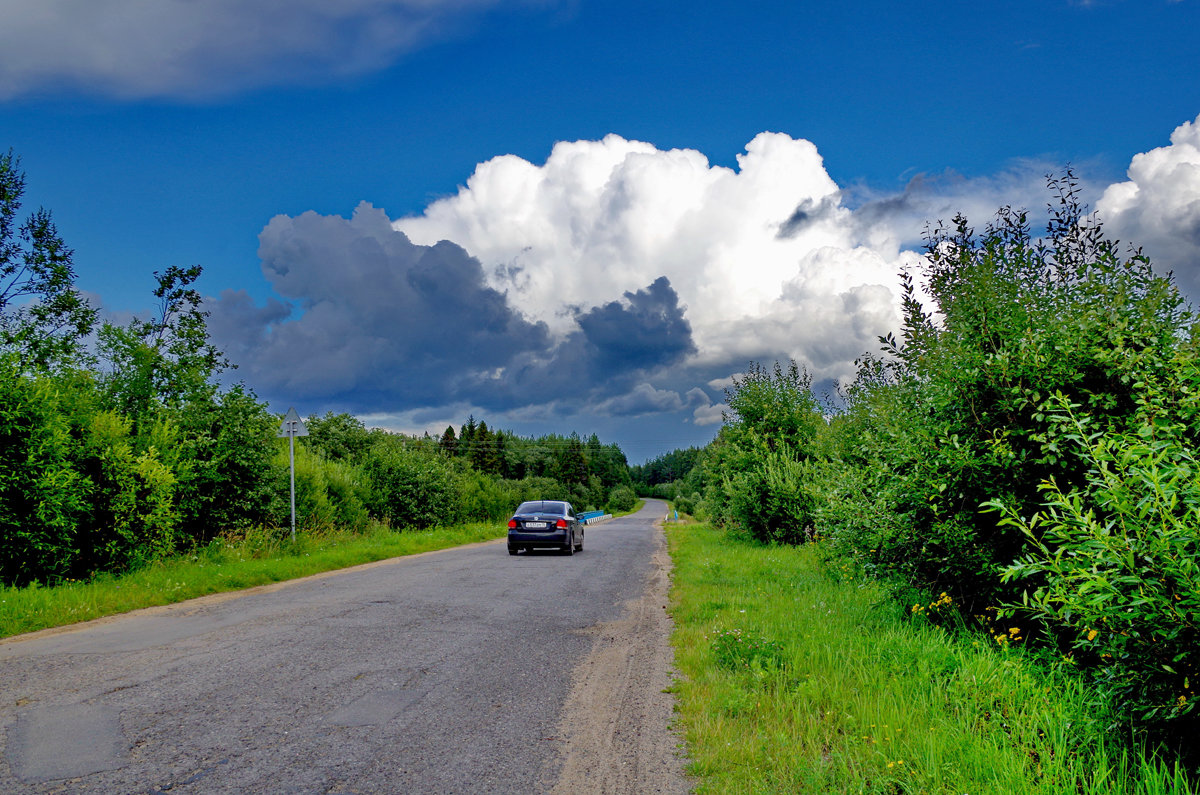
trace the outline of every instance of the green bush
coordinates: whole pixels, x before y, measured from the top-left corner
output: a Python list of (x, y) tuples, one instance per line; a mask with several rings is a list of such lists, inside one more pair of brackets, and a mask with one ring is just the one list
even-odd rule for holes
[(789, 449), (766, 450), (765, 446), (760, 449), (756, 461), (746, 468), (729, 474), (723, 482), (728, 518), (759, 541), (797, 544), (806, 540), (806, 533), (811, 524), (812, 510), (806, 482), (807, 467), (804, 462), (796, 460)]
[(474, 520), (485, 520), (500, 521), (508, 518), (521, 499), (522, 489), (521, 482), (497, 478), (477, 471), (459, 458), (461, 475), (458, 484), (458, 500), (464, 516)]
[[(370, 526), (370, 518), (364, 499), (369, 493), (369, 484), (359, 468), (345, 461), (329, 460), (310, 450), (306, 444), (296, 444), (295, 453), (296, 524), (298, 530), (308, 532), (330, 532), (338, 530), (362, 532)], [(284, 528), (290, 524), (289, 484), (289, 453), (286, 441), (278, 445), (272, 466), (277, 473), (275, 490), (285, 498), (279, 502), (280, 513), (273, 518), (274, 524)]]
[(696, 516), (700, 508), (702, 498), (699, 493), (693, 493), (691, 494), (678, 494), (673, 501), (676, 509), (681, 513)]
[[(701, 456), (699, 477), (689, 474), (689, 480), (707, 484), (700, 508), (717, 524), (734, 524), (762, 542), (800, 543), (804, 540), (812, 518), (811, 496), (804, 481), (809, 459), (825, 423), (811, 389), (811, 377), (792, 360), (786, 370), (777, 362), (771, 370), (751, 361), (745, 376), (736, 377), (725, 395), (730, 408), (718, 437)], [(674, 494), (682, 494), (686, 485), (680, 481)]]
[[(1042, 484), (1045, 505), (1028, 519), (998, 501), (990, 506), (1002, 513), (1001, 521), (1022, 531), (1033, 550), (1005, 570), (1005, 578), (1028, 585), (1023, 599), (1009, 608), (1011, 615), (1030, 617), (1048, 625), (1069, 653), (1090, 672), (1102, 695), (1143, 725), (1157, 726), (1178, 737), (1194, 736), (1200, 725), (1195, 703), (1200, 665), (1200, 464), (1194, 447), (1184, 440), (1189, 428), (1164, 416), (1150, 417), (1134, 434), (1103, 431), (1064, 396), (1058, 396), (1057, 415), (1065, 421), (1067, 440), (1077, 446), (1090, 463), (1085, 485), (1068, 490), (1052, 479)], [(1200, 368), (1193, 360), (1188, 366), (1196, 383)]]
[[(905, 278), (904, 342), (886, 337), (884, 359), (864, 358), (843, 431), (860, 445), (832, 443), (817, 482), (836, 491), (816, 499), (825, 532), (878, 570), (892, 571), (923, 590), (946, 592), (971, 616), (1015, 596), (1012, 586), (1000, 579), (1004, 569), (1029, 548), (1024, 534), (979, 507), (997, 498), (1026, 516), (1040, 505), (1039, 484), (1051, 478), (1067, 491), (1085, 484), (1088, 464), (1052, 414), (1051, 395), (1063, 393), (1102, 430), (1129, 431), (1137, 409), (1141, 385), (1166, 373), (1190, 317), (1171, 281), (1157, 276), (1139, 252), (1123, 256), (1078, 202), (1073, 177), (1050, 181), (1059, 198), (1044, 239), (1033, 238), (1024, 213), (1005, 208), (978, 237), (960, 215), (949, 228), (936, 227), (928, 234), (922, 288), (932, 305), (921, 305), (914, 281)], [(835, 498), (854, 510), (823, 507)], [(865, 473), (838, 473), (837, 468), (868, 469)]]
[(814, 531), (843, 562), (893, 582), (895, 594), (935, 594), (941, 617), (993, 627), (997, 608), (1008, 605), (1004, 642), (1027, 640), (1059, 647), (1097, 683), (1104, 714), (1123, 714), (1142, 727), (1180, 740), (1198, 727), (1193, 705), (1200, 612), (1200, 367), (1194, 320), (1170, 278), (1159, 277), (1138, 250), (1123, 255), (1079, 202), (1073, 174), (1049, 181), (1057, 200), (1044, 238), (1033, 237), (1024, 213), (1004, 208), (978, 236), (963, 217), (928, 231), (920, 281), (903, 274), (903, 339), (884, 336), (882, 356), (863, 355), (856, 380), (839, 391), (841, 410), (827, 423), (822, 422), (805, 375), (796, 369), (753, 367), (726, 392), (731, 409), (717, 440), (699, 456), (707, 515), (760, 541), (798, 543)]
[(845, 408), (813, 442), (804, 477), (817, 532), (831, 539), (831, 552), (877, 576), (897, 580), (896, 593), (937, 594), (947, 621), (962, 617), (988, 628), (1005, 605), (1004, 642), (1019, 638), (1064, 652), (1094, 683), (1103, 700), (1095, 714), (1118, 715), (1164, 739), (1183, 740), (1197, 729), (1192, 690), (1196, 677), (1200, 478), (1195, 456), (1200, 437), (1200, 375), (1191, 315), (1170, 279), (1157, 276), (1139, 251), (1122, 255), (1077, 201), (1070, 173), (1051, 183), (1059, 198), (1044, 239), (1031, 236), (1024, 214), (1006, 209), (977, 237), (962, 217), (929, 233), (921, 288), (906, 276), (904, 340), (885, 337), (883, 355), (862, 357), (857, 380), (841, 392)]
[(635, 507), (637, 498), (632, 489), (626, 486), (619, 486), (613, 489), (609, 496), (607, 508), (610, 513), (626, 512), (631, 510)]
[(160, 420), (146, 430), (146, 445), (140, 452), (132, 435), (130, 421), (110, 411), (99, 411), (91, 416), (83, 432), (82, 444), (75, 450), (80, 469), (88, 475), (89, 487), (86, 491), (89, 507), (78, 534), (79, 572), (122, 571), (149, 560), (175, 552), (179, 519), (175, 497), (177, 478), (169, 463), (160, 459), (159, 450), (174, 452), (178, 443), (177, 429), (168, 421)]
[(7, 585), (24, 585), (36, 581), (55, 580), (73, 574), (76, 563), (79, 526), (87, 510), (90, 483), (75, 467), (73, 457), (75, 444), (67, 414), (62, 410), (59, 391), (52, 379), (27, 377), (21, 373), (15, 356), (0, 356), (0, 576)]
[(328, 411), (323, 417), (311, 415), (304, 421), (309, 434), (304, 443), (328, 459), (338, 461), (344, 460), (361, 461), (372, 442), (372, 432), (368, 431), (360, 420), (346, 413), (336, 414)]
[(203, 545), (227, 530), (240, 529), (273, 523), (287, 507), (288, 490), (280, 491), (277, 485), (281, 471), (275, 459), (279, 421), (253, 393), (238, 385), (225, 392), (189, 403), (175, 411), (181, 432), (179, 486), (179, 505), (182, 537)]
[(145, 429), (145, 445), (132, 436), (130, 422), (116, 413), (99, 410), (92, 380), (84, 373), (24, 375), (6, 366), (0, 376), (0, 527), (0, 577), (9, 584), (83, 578), (102, 570), (124, 570), (174, 551), (179, 518), (175, 498), (176, 481), (173, 456), (177, 446), (177, 431), (169, 421), (156, 422)]
[(455, 524), (466, 519), (460, 500), (462, 475), (452, 462), (434, 450), (428, 450), (400, 436), (384, 435), (377, 438), (367, 452), (364, 470), (370, 479), (371, 487), (368, 506), (372, 514), (387, 521), (396, 529), (421, 529)]

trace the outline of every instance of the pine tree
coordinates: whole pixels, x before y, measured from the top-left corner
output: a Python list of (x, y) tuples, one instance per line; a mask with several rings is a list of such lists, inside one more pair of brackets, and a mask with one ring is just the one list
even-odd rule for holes
[(459, 443), (457, 451), (459, 455), (470, 456), (473, 448), (477, 429), (477, 424), (473, 414), (468, 417), (467, 422), (462, 426), (459, 438)]
[(445, 454), (449, 456), (455, 455), (458, 443), (453, 426), (449, 424), (439, 441), (439, 449)]

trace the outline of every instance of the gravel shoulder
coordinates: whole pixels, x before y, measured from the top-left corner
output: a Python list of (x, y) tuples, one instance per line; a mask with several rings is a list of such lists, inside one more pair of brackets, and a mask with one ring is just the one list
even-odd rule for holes
[(689, 793), (690, 786), (684, 774), (685, 755), (683, 738), (673, 730), (675, 697), (667, 691), (675, 677), (674, 656), (670, 641), (673, 624), (667, 611), (671, 563), (660, 521), (655, 523), (657, 541), (645, 589), (639, 597), (626, 603), (623, 616), (614, 621), (597, 624), (584, 632), (594, 638), (591, 650), (576, 669), (575, 682), (564, 708), (558, 734), (566, 740), (566, 758), (557, 779), (547, 788), (556, 795), (584, 792), (612, 795), (648, 793)]

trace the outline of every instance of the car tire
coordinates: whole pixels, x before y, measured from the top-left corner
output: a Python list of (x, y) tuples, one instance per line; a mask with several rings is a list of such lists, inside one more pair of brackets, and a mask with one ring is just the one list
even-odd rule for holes
[(518, 554), (518, 549), (512, 546), (508, 547), (508, 554), (514, 556)]
[(584, 538), (582, 534), (581, 534), (575, 547), (575, 551), (582, 551), (584, 547)]
[(572, 532), (567, 544), (564, 549), (565, 554), (569, 556), (574, 554), (575, 548), (575, 539), (574, 532)]

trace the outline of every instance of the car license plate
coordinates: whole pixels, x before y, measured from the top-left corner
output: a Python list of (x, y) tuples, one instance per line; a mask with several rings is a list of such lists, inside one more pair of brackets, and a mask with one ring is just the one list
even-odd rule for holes
[(526, 522), (525, 527), (529, 529), (543, 529), (547, 526), (545, 522)]

